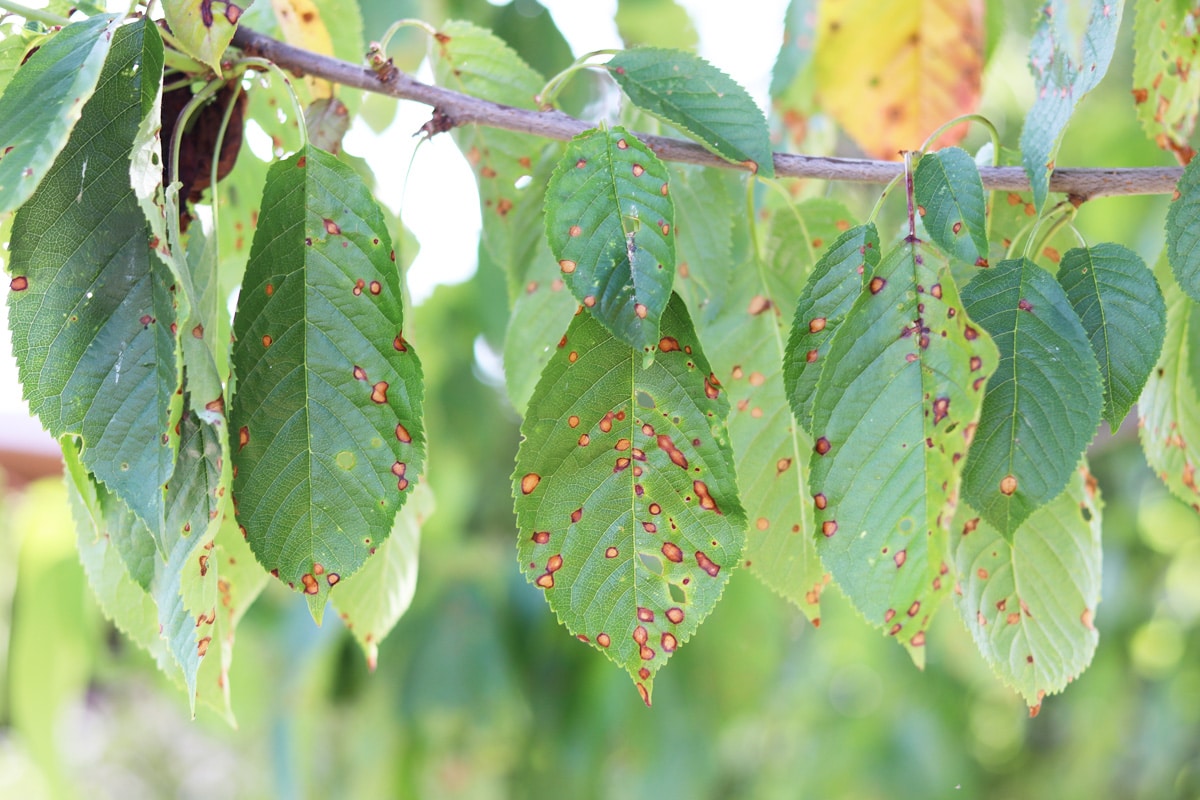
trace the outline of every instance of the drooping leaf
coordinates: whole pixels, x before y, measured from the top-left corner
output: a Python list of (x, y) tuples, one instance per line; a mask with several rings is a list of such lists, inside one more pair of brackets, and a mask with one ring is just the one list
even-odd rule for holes
[(14, 76), (25, 60), (30, 51), (41, 44), (45, 36), (26, 27), (13, 24), (0, 28), (0, 95), (2, 95)]
[(1076, 105), (1105, 75), (1112, 57), (1123, 10), (1123, 0), (1091, 0), (1089, 17), (1081, 40), (1072, 33), (1070, 26), (1070, 9), (1066, 0), (1048, 0), (1039, 10), (1029, 53), (1030, 68), (1035, 82), (1036, 98), (1026, 117), (1020, 140), (1022, 162), (1031, 181), (1034, 206), (1040, 212), (1044, 205), (1049, 189), (1049, 181), (1058, 147)]
[(737, 498), (732, 456), (723, 422), (729, 407), (699, 348), (683, 302), (675, 297), (664, 315), (657, 359), (645, 367), (640, 352), (621, 342), (588, 313), (582, 311), (571, 324), (538, 385), (526, 415), (513, 480), (519, 531), (518, 556), (527, 579), (545, 591), (547, 600), (567, 629), (607, 655), (631, 674), (644, 701), (650, 703), (653, 676), (713, 608), (742, 552), (744, 515)]
[(341, 618), (363, 650), (370, 669), (375, 670), (378, 658), (378, 646), (408, 609), (416, 589), (421, 525), (433, 511), (433, 494), (426, 485), (414, 488), (413, 497), (400, 511), (393, 525), (392, 532), (374, 557), (368, 560), (358, 575), (334, 596), (333, 603)]
[[(291, 44), (313, 52), (355, 62), (361, 61), (364, 51), (362, 16), (357, 3), (347, 3), (328, 0), (270, 0), (284, 38)], [(334, 83), (309, 76), (304, 80), (312, 99), (329, 98), (337, 93), (352, 110), (357, 109), (362, 94), (351, 91), (337, 92)]]
[(1137, 254), (1118, 244), (1102, 243), (1091, 247), (1070, 249), (1063, 257), (1057, 277), (1082, 324), (1099, 364), (1104, 391), (1103, 415), (1114, 433), (1140, 394), (1161, 350), (1165, 334), (1166, 314), (1165, 303), (1153, 274)]
[[(503, 262), (495, 262), (496, 252), (481, 241), (488, 257), (506, 274), (510, 305), (514, 304), (527, 290), (530, 281), (543, 280), (561, 276), (545, 238), (545, 196), (546, 188), (565, 150), (565, 145), (555, 143), (544, 148), (528, 173), (528, 184), (515, 194), (513, 207), (505, 218), (511, 245), (503, 254), (509, 259)], [(555, 334), (561, 334), (565, 321), (554, 329)]]
[(707, 340), (721, 345), (713, 351), (712, 367), (728, 392), (731, 406), (728, 424), (741, 498), (749, 522), (743, 561), (748, 570), (773, 590), (796, 605), (815, 625), (820, 623), (819, 597), (827, 579), (814, 547), (811, 496), (808, 485), (808, 458), (814, 442), (796, 423), (788, 408), (782, 372), (786, 347), (787, 311), (794, 307), (817, 251), (809, 243), (832, 240), (849, 224), (850, 214), (842, 204), (820, 198), (775, 212), (763, 259), (753, 259), (733, 270), (733, 280), (721, 299), (722, 310), (705, 328)]
[(783, 358), (785, 392), (794, 416), (804, 430), (812, 434), (813, 398), (834, 335), (879, 263), (881, 250), (877, 230), (872, 222), (847, 230), (835, 239), (817, 261), (796, 303), (791, 330)]
[(648, 148), (621, 127), (591, 130), (573, 138), (546, 188), (545, 234), (567, 284), (577, 299), (621, 341), (650, 355), (659, 340), (659, 320), (670, 297), (675, 267), (674, 208), (669, 193), (667, 169)]
[(1166, 232), (1167, 258), (1177, 284), (1192, 299), (1200, 303), (1200, 160), (1194, 159), (1185, 169), (1176, 189), (1176, 193), (1168, 209), (1166, 221)]
[(533, 393), (541, 373), (555, 351), (555, 345), (579, 304), (567, 289), (559, 269), (542, 238), (537, 236), (541, 246), (535, 251), (537, 255), (527, 277), (525, 287), (514, 300), (505, 336), (504, 349), (505, 384), (511, 404), (519, 413), (523, 413)]
[(967, 264), (987, 267), (989, 251), (986, 224), (986, 203), (984, 191), (977, 167), (972, 157), (960, 148), (952, 147), (921, 156), (914, 173), (914, 194), (923, 223), (929, 236), (946, 254)]
[(319, 98), (310, 105), (305, 113), (305, 121), (310, 142), (316, 147), (336, 155), (341, 151), (342, 141), (350, 126), (350, 117), (346, 105), (336, 98)]
[(68, 141), (96, 87), (121, 19), (119, 15), (101, 15), (66, 26), (42, 45), (16, 73), (0, 98), (0, 219), (13, 212), (27, 201), (45, 178)]
[(148, 226), (130, 184), (129, 155), (142, 118), (144, 82), (158, 83), (162, 67), (162, 50), (155, 26), (140, 21), (118, 29), (98, 87), (67, 144), (33, 197), (15, 217), (11, 242), (10, 323), (24, 394), (43, 425), (55, 435), (74, 434), (83, 437), (82, 463), (154, 529), (163, 518), (163, 486), (171, 473), (174, 456), (168, 432), (177, 382), (172, 300), (166, 268), (152, 255)]
[(736, 212), (730, 185), (738, 180), (726, 170), (671, 165), (669, 186), (676, 212), (676, 248), (677, 260), (675, 289), (685, 301), (698, 322), (706, 316), (705, 307), (716, 297), (722, 295), (729, 284), (734, 269), (733, 242), (734, 217)]
[(1003, 261), (979, 273), (962, 291), (968, 314), (992, 336), (1000, 350), (1001, 364), (989, 381), (980, 420), (963, 475), (963, 498), (1009, 539), (1023, 520), (1061, 493), (1100, 422), (1102, 391), (1099, 369), (1086, 334), (1062, 287), (1045, 271), (1026, 259)]
[(784, 39), (777, 56), (771, 77), (770, 92), (772, 98), (779, 98), (785, 94), (797, 78), (812, 61), (816, 36), (817, 10), (815, 0), (789, 0), (784, 23)]
[(1018, 691), (1036, 714), (1045, 695), (1060, 692), (1090, 664), (1099, 639), (1094, 623), (1101, 587), (1101, 505), (1095, 480), (1081, 465), (1058, 497), (1032, 514), (1008, 538), (964, 505), (960, 505), (950, 537), (962, 592), (956, 594), (956, 605), (984, 658), (1003, 681)]
[(242, 0), (238, 3), (209, 0), (164, 0), (162, 6), (165, 19), (176, 39), (185, 52), (211, 68), (218, 76), (222, 74), (220, 62), (231, 41), (242, 13), (250, 6), (253, 0)]
[(1138, 401), (1140, 438), (1149, 466), (1176, 497), (1200, 513), (1200, 488), (1195, 473), (1200, 465), (1200, 398), (1187, 370), (1198, 338), (1194, 325), (1196, 304), (1180, 291), (1164, 259), (1160, 259), (1154, 273), (1166, 297), (1166, 334), (1161, 354), (1149, 377)]
[(926, 631), (935, 608), (951, 590), (948, 530), (957, 500), (960, 471), (981, 407), (984, 385), (1000, 358), (990, 338), (967, 318), (948, 268), (935, 269), (922, 242), (910, 238), (884, 256), (831, 341), (813, 400), (812, 486), (818, 553), (838, 584), (867, 620), (905, 645), (918, 663), (923, 663)]
[[(816, 78), (824, 108), (871, 157), (897, 159), (901, 151), (919, 148), (926, 137), (944, 122), (975, 110), (980, 100), (983, 44), (983, 1), (960, 2), (945, 0), (825, 0), (819, 4), (818, 43), (815, 55)], [(966, 134), (965, 124), (945, 133), (939, 141), (952, 145)]]
[(1140, 2), (1135, 4), (1134, 39), (1133, 95), (1138, 118), (1149, 138), (1164, 150), (1174, 153), (1181, 163), (1189, 163), (1196, 152), (1189, 142), (1195, 127), (1197, 113), (1200, 108), (1200, 97), (1189, 78), (1200, 69), (1200, 35), (1194, 5), (1190, 0), (1161, 0), (1157, 2)]
[[(528, 136), (473, 124), (453, 128), (452, 135), (475, 173), (479, 187), (484, 242), (496, 263), (506, 268), (517, 261), (512, 253), (528, 243), (522, 231), (514, 231), (509, 218), (525, 192), (540, 192), (544, 188), (520, 180), (530, 174), (544, 145)], [(450, 21), (445, 23), (431, 44), (430, 55), (436, 83), (449, 89), (517, 108), (534, 109), (536, 95), (543, 87), (545, 80), (500, 39), (490, 32), (466, 22)]]
[(683, 50), (694, 51), (698, 44), (698, 34), (686, 10), (674, 0), (618, 0), (615, 21), (618, 32), (626, 48), (648, 45)]
[(634, 104), (682, 131), (713, 153), (765, 177), (774, 177), (774, 166), (767, 125), (762, 113), (747, 91), (725, 73), (698, 56), (678, 50), (643, 47), (620, 52), (607, 63), (608, 70)]
[(396, 512), (419, 474), (424, 458), (421, 367), (403, 332), (401, 288), (388, 233), (374, 199), (349, 167), (312, 146), (271, 167), (235, 320), (233, 361), (237, 382), (230, 418), (238, 518), (260, 563), (306, 595), (315, 618), (320, 619), (329, 588), (360, 568), (371, 551), (387, 538)]

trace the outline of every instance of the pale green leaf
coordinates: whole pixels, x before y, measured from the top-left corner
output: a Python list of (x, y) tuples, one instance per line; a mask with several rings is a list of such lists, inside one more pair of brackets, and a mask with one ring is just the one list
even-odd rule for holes
[(414, 490), (412, 498), (398, 513), (389, 537), (350, 582), (334, 595), (333, 604), (339, 615), (363, 650), (370, 669), (374, 671), (378, 660), (378, 646), (408, 609), (416, 589), (418, 570), (418, 557), (421, 527), (434, 508), (433, 494), (426, 485), (420, 485)]
[(504, 365), (506, 389), (511, 403), (519, 413), (523, 413), (533, 393), (540, 375), (554, 352), (562, 332), (578, 307), (578, 303), (567, 288), (552, 255), (539, 234), (536, 239), (538, 244), (533, 262), (526, 275), (527, 281), (513, 302), (504, 342)]
[(96, 88), (121, 19), (119, 15), (101, 15), (66, 26), (42, 45), (17, 72), (0, 98), (0, 218), (12, 213), (30, 198), (54, 165)]
[(234, 34), (240, 15), (254, 0), (239, 0), (239, 3), (227, 2), (215, 3), (211, 0), (163, 0), (162, 8), (165, 19), (176, 39), (185, 52), (211, 68), (218, 76), (222, 74), (220, 62)]
[(643, 45), (651, 45), (682, 50), (694, 50), (698, 44), (698, 35), (686, 9), (673, 0), (618, 0), (615, 21), (618, 33), (627, 48)]
[(952, 587), (948, 538), (964, 456), (981, 409), (984, 385), (1000, 358), (990, 338), (967, 318), (948, 267), (934, 268), (925, 246), (910, 238), (883, 257), (832, 340), (813, 400), (813, 449), (811, 475), (818, 553), (835, 580), (867, 621), (905, 645), (918, 663), (923, 663), (925, 636), (933, 613)]
[(773, 159), (766, 119), (747, 91), (725, 73), (698, 56), (678, 50), (644, 47), (620, 52), (607, 63), (608, 70), (634, 104), (681, 130), (711, 152), (765, 177), (774, 177)]
[(674, 209), (669, 193), (667, 168), (643, 143), (618, 126), (610, 130), (591, 130), (573, 138), (546, 188), (545, 234), (570, 291), (601, 322), (624, 343), (651, 355), (659, 339), (659, 320), (670, 297), (675, 266)]
[(2, 95), (29, 52), (34, 47), (39, 46), (45, 36), (26, 27), (13, 24), (0, 29), (0, 95)]
[(744, 515), (737, 497), (732, 455), (723, 421), (729, 406), (703, 358), (684, 304), (676, 296), (663, 316), (662, 343), (651, 365), (585, 311), (576, 316), (542, 376), (525, 416), (514, 481), (519, 533), (518, 556), (527, 579), (540, 588), (567, 630), (599, 649), (631, 674), (644, 701), (650, 703), (653, 675), (692, 634), (715, 605), (742, 552)]
[(1064, 256), (1057, 276), (1084, 328), (1100, 367), (1104, 391), (1103, 415), (1114, 433), (1138, 397), (1161, 350), (1165, 332), (1165, 304), (1156, 280), (1140, 257), (1129, 249), (1115, 243), (1102, 243), (1092, 247), (1070, 249)]
[(1200, 512), (1200, 488), (1197, 484), (1196, 471), (1200, 464), (1200, 400), (1193, 381), (1187, 374), (1192, 352), (1200, 338), (1192, 325), (1196, 304), (1179, 290), (1163, 258), (1154, 271), (1167, 300), (1166, 334), (1159, 360), (1149, 377), (1138, 401), (1140, 438), (1148, 464), (1174, 495)]
[(1026, 117), (1020, 140), (1022, 162), (1032, 185), (1034, 207), (1040, 211), (1044, 206), (1049, 189), (1049, 178), (1061, 139), (1077, 104), (1105, 75), (1113, 55), (1124, 4), (1122, 0), (1089, 0), (1090, 15), (1080, 41), (1071, 31), (1070, 8), (1066, 0), (1050, 0), (1039, 9), (1029, 52), (1029, 61), (1035, 84), (1036, 98)]
[(986, 204), (984, 191), (977, 167), (971, 156), (959, 147), (950, 147), (921, 156), (914, 173), (914, 195), (926, 231), (935, 244), (948, 255), (970, 265), (986, 266), (989, 249), (986, 226)]
[(962, 291), (969, 315), (992, 336), (1001, 352), (1001, 364), (989, 381), (979, 424), (963, 476), (964, 498), (1008, 538), (1031, 513), (1061, 493), (1098, 426), (1103, 402), (1100, 372), (1088, 338), (1062, 287), (1045, 271), (1026, 259), (1004, 261), (979, 273)]
[(167, 269), (151, 254), (149, 228), (130, 184), (129, 157), (144, 111), (146, 84), (160, 81), (162, 50), (154, 28), (141, 21), (118, 29), (97, 90), (68, 143), (38, 190), (15, 217), (11, 242), (10, 325), (24, 393), (44, 426), (54, 435), (75, 434), (83, 437), (82, 463), (153, 528), (162, 523), (164, 485), (170, 475), (174, 457), (168, 432), (177, 383), (173, 311)]
[(233, 363), (237, 384), (230, 415), (238, 518), (259, 561), (283, 581), (306, 594), (318, 622), (330, 588), (359, 569), (371, 551), (387, 538), (395, 515), (421, 471), (424, 454), (421, 370), (412, 346), (404, 340), (400, 279), (383, 217), (372, 196), (352, 170), (325, 152), (309, 147), (271, 167), (234, 325)]
[(965, 504), (960, 506), (950, 537), (962, 592), (956, 594), (956, 606), (985, 659), (1003, 681), (1018, 691), (1036, 714), (1045, 695), (1060, 692), (1090, 664), (1099, 639), (1094, 623), (1101, 587), (1101, 505), (1094, 480), (1081, 465), (1058, 497), (1029, 516), (1010, 537), (1003, 535)]
[(794, 416), (805, 431), (812, 432), (813, 398), (834, 335), (861, 292), (868, 277), (873, 274), (880, 261), (880, 243), (874, 223), (866, 223), (847, 230), (836, 238), (823, 253), (810, 274), (796, 304), (790, 333), (783, 359), (785, 391)]
[(771, 74), (770, 94), (773, 99), (778, 99), (785, 95), (797, 79), (812, 61), (816, 36), (816, 27), (817, 13), (815, 0), (789, 0), (784, 23), (784, 37)]
[(1173, 153), (1184, 163), (1189, 162), (1195, 151), (1189, 141), (1194, 131), (1197, 113), (1200, 108), (1200, 97), (1189, 77), (1200, 69), (1200, 35), (1193, 0), (1157, 0), (1157, 2), (1139, 2), (1135, 4), (1134, 37), (1133, 95), (1138, 118), (1148, 137), (1160, 147)]
[(1192, 299), (1200, 302), (1200, 160), (1194, 159), (1185, 169), (1176, 189), (1176, 194), (1168, 210), (1166, 221), (1166, 232), (1167, 258), (1177, 284)]
[(669, 190), (676, 209), (676, 245), (677, 259), (675, 289), (686, 302), (698, 321), (705, 316), (705, 308), (712, 301), (721, 296), (729, 285), (733, 270), (733, 226), (737, 212), (731, 188), (739, 183), (728, 171), (672, 164), (670, 168)]

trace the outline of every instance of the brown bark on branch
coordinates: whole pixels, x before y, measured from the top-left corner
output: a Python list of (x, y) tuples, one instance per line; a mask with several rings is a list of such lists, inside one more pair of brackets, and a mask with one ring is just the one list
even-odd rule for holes
[[(388, 79), (365, 67), (297, 48), (244, 27), (239, 27), (231, 43), (247, 54), (265, 58), (294, 74), (318, 77), (342, 85), (418, 102), (432, 107), (440, 120), (438, 130), (469, 124), (478, 124), (565, 141), (595, 125), (558, 111), (534, 111), (502, 105), (417, 81), (407, 74), (394, 70)], [(1181, 167), (1152, 167), (1144, 168), (1057, 168), (1050, 177), (1050, 191), (1068, 194), (1076, 204), (1101, 196), (1172, 193), (1182, 173)], [(777, 176), (881, 184), (891, 181), (904, 168), (901, 162), (808, 156), (776, 152), (773, 159)], [(734, 169), (745, 169), (722, 159), (690, 141), (638, 133), (639, 138), (663, 160)], [(1022, 167), (982, 167), (979, 172), (985, 189), (1024, 191), (1031, 187)]]

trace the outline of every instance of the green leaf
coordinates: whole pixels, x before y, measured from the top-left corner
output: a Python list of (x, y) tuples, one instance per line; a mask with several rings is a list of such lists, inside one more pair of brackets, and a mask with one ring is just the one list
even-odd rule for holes
[(334, 596), (333, 603), (341, 618), (364, 652), (370, 669), (374, 672), (378, 659), (378, 646), (408, 609), (416, 589), (418, 570), (418, 555), (421, 526), (434, 509), (433, 493), (422, 484), (414, 489), (413, 497), (398, 514), (389, 537), (355, 577)]
[(914, 194), (925, 228), (933, 242), (948, 255), (970, 265), (987, 266), (989, 249), (986, 227), (986, 203), (984, 191), (975, 162), (969, 154), (957, 147), (950, 147), (921, 157), (914, 173)]
[(1060, 692), (1090, 664), (1099, 639), (1093, 620), (1101, 596), (1101, 506), (1094, 480), (1081, 465), (1072, 476), (1065, 491), (1027, 518), (1009, 538), (978, 517), (966, 504), (960, 506), (951, 538), (962, 593), (956, 593), (956, 605), (984, 658), (1003, 681), (1018, 691), (1036, 714), (1045, 695)]
[(556, 263), (540, 235), (536, 239), (543, 245), (537, 249), (537, 255), (527, 275), (527, 282), (514, 301), (504, 339), (504, 368), (506, 389), (514, 409), (523, 414), (542, 371), (554, 353), (557, 340), (579, 306), (566, 287)]
[(271, 167), (234, 325), (233, 365), (237, 383), (229, 420), (237, 470), (233, 486), (239, 520), (260, 563), (286, 583), (306, 593), (314, 616), (319, 622), (329, 588), (362, 567), (370, 552), (387, 538), (396, 512), (420, 473), (424, 455), (421, 368), (412, 347), (404, 340), (400, 279), (381, 211), (354, 172), (334, 157), (310, 146)]
[(13, 24), (0, 29), (0, 96), (4, 92), (32, 48), (40, 45), (46, 36), (26, 27)]
[(934, 268), (923, 244), (910, 238), (884, 256), (833, 338), (815, 392), (813, 407), (814, 444), (811, 471), (818, 553), (835, 580), (867, 620), (904, 644), (918, 663), (923, 663), (923, 646), (931, 615), (951, 588), (948, 536), (962, 465), (980, 411), (984, 385), (999, 359), (990, 338), (967, 319), (948, 267)]
[(1198, 336), (1191, 322), (1197, 319), (1195, 303), (1179, 291), (1164, 259), (1160, 259), (1155, 274), (1167, 297), (1166, 334), (1159, 360), (1149, 377), (1138, 401), (1140, 439), (1149, 465), (1174, 495), (1200, 513), (1200, 487), (1195, 479), (1200, 461), (1200, 398), (1185, 366), (1190, 363)]
[(686, 302), (698, 320), (703, 319), (706, 306), (729, 286), (731, 274), (734, 270), (733, 241), (734, 220), (737, 214), (730, 185), (738, 180), (727, 171), (674, 164), (669, 166), (670, 176), (669, 186), (676, 212), (676, 243), (677, 259), (675, 289)]
[(734, 163), (739, 163), (764, 177), (774, 177), (773, 160), (766, 119), (747, 91), (725, 73), (698, 56), (681, 51), (647, 47), (623, 51), (614, 56), (607, 64), (609, 71), (633, 103), (684, 132), (708, 150)]
[(155, 28), (140, 21), (117, 30), (98, 88), (70, 139), (35, 194), (15, 217), (11, 245), (10, 324), (24, 395), (43, 424), (53, 435), (74, 434), (83, 437), (82, 463), (153, 528), (162, 524), (163, 486), (171, 474), (174, 456), (168, 432), (177, 383), (173, 311), (167, 271), (151, 254), (149, 229), (130, 184), (129, 155), (142, 119), (145, 83), (160, 80), (162, 51)]
[(737, 498), (732, 456), (723, 420), (729, 408), (700, 350), (683, 302), (674, 297), (663, 317), (661, 346), (655, 362), (644, 367), (639, 352), (628, 347), (585, 311), (575, 318), (543, 374), (526, 415), (513, 479), (519, 530), (518, 555), (527, 579), (545, 591), (549, 603), (568, 630), (606, 654), (631, 674), (644, 701), (650, 703), (653, 676), (714, 607), (742, 552), (744, 515)]
[(164, 16), (172, 32), (185, 52), (213, 69), (218, 76), (222, 74), (220, 62), (236, 30), (237, 22), (243, 12), (254, 0), (247, 0), (240, 6), (231, 2), (214, 3), (214, 0), (164, 0), (162, 5)]
[(1163, 298), (1153, 274), (1137, 254), (1118, 244), (1102, 243), (1089, 248), (1073, 248), (1064, 255), (1057, 277), (1082, 324), (1100, 367), (1104, 391), (1104, 416), (1114, 434), (1140, 394), (1161, 350), (1165, 334), (1166, 309)]
[(94, 92), (121, 19), (119, 15), (102, 15), (68, 25), (42, 45), (17, 72), (0, 98), (0, 219), (26, 203), (46, 177), (80, 119), (84, 108)]
[(640, 141), (620, 127), (609, 130), (591, 130), (573, 138), (546, 188), (545, 235), (573, 294), (620, 340), (651, 355), (659, 339), (659, 320), (670, 297), (675, 267), (674, 210), (668, 187), (669, 174), (664, 164)]
[(1049, 189), (1049, 178), (1060, 142), (1076, 105), (1105, 75), (1113, 54), (1124, 5), (1122, 0), (1090, 0), (1091, 12), (1080, 42), (1070, 29), (1071, 10), (1065, 0), (1050, 0), (1039, 9), (1029, 54), (1030, 68), (1034, 78), (1037, 96), (1026, 117), (1020, 140), (1023, 164), (1031, 182), (1035, 207), (1039, 212), (1044, 206)]
[(1157, 2), (1140, 2), (1135, 4), (1134, 39), (1133, 93), (1137, 115), (1148, 137), (1161, 148), (1174, 153), (1182, 163), (1189, 163), (1195, 151), (1189, 142), (1200, 106), (1200, 98), (1188, 77), (1200, 68), (1200, 32), (1197, 28), (1193, 3), (1188, 0), (1161, 0)]
[(789, 0), (784, 23), (784, 37), (771, 74), (770, 94), (773, 99), (778, 99), (785, 95), (799, 76), (812, 61), (816, 36), (816, 5), (814, 0)]
[(1061, 493), (1100, 422), (1102, 391), (1099, 369), (1086, 334), (1064, 291), (1047, 272), (1025, 259), (1003, 261), (977, 275), (962, 291), (968, 314), (992, 335), (1001, 353), (1001, 364), (989, 381), (979, 425), (963, 475), (964, 498), (1008, 538), (1022, 522), (1036, 509)]
[(618, 32), (626, 48), (644, 45), (652, 45), (680, 50), (695, 50), (698, 44), (698, 35), (686, 9), (673, 0), (618, 0), (614, 21)]
[[(540, 193), (544, 184), (525, 184), (521, 179), (531, 173), (543, 147), (542, 143), (526, 135), (472, 124), (453, 128), (452, 135), (475, 173), (479, 187), (484, 242), (495, 262), (505, 268), (523, 268), (513, 253), (526, 245), (528, 237), (512, 223), (512, 213), (524, 194)], [(505, 105), (528, 109), (536, 108), (535, 97), (546, 81), (500, 39), (489, 31), (466, 22), (448, 21), (431, 42), (430, 56), (436, 83), (443, 87)]]
[(826, 250), (817, 262), (796, 304), (791, 330), (783, 358), (785, 392), (794, 416), (804, 430), (812, 434), (813, 401), (819, 377), (825, 365), (833, 337), (862, 290), (868, 276), (873, 274), (880, 261), (880, 246), (877, 230), (872, 222), (844, 231)]
[(814, 547), (808, 468), (813, 441), (796, 423), (788, 408), (782, 372), (786, 347), (787, 322), (782, 310), (794, 307), (815, 252), (809, 243), (834, 238), (849, 225), (849, 211), (838, 202), (814, 198), (775, 213), (765, 258), (754, 259), (733, 271), (733, 281), (720, 300), (723, 311), (704, 329), (709, 341), (720, 343), (712, 358), (713, 369), (727, 390), (732, 407), (728, 422), (742, 504), (746, 510), (749, 523), (743, 560), (749, 571), (819, 624), (819, 597), (827, 579)]
[(1176, 189), (1176, 194), (1169, 206), (1166, 221), (1166, 233), (1167, 257), (1176, 282), (1191, 299), (1200, 302), (1200, 160), (1193, 159), (1185, 169)]

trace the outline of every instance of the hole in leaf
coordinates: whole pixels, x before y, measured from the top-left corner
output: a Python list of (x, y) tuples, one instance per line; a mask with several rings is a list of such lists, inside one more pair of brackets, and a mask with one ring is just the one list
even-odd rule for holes
[(636, 396), (638, 407), (649, 409), (654, 409), (656, 406), (654, 399), (647, 393), (643, 391), (637, 391)]
[(648, 554), (639, 554), (640, 559), (644, 567), (651, 572), (657, 575), (662, 575), (663, 568), (661, 560), (656, 556)]
[(528, 186), (532, 181), (532, 176), (528, 175), (523, 175), (514, 182), (514, 188), (519, 190)]
[(1090, 522), (1092, 519), (1092, 514), (1089, 508), (1085, 506), (1081, 506), (1081, 515), (1085, 522)]
[(680, 603), (686, 603), (686, 594), (680, 586), (672, 583), (668, 585), (670, 595), (673, 602)]

